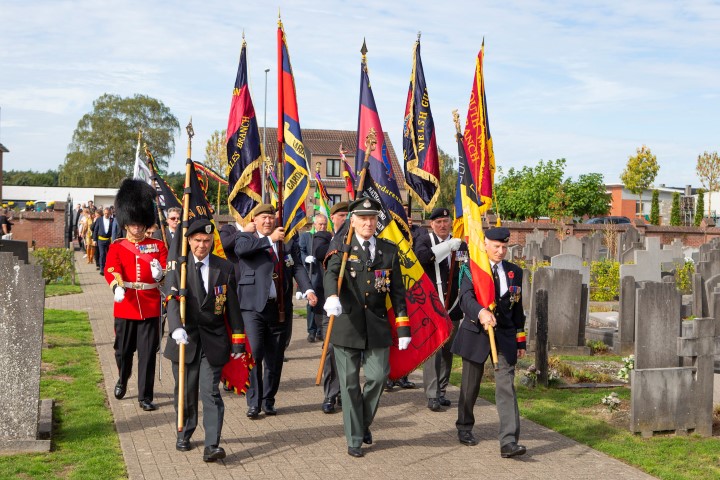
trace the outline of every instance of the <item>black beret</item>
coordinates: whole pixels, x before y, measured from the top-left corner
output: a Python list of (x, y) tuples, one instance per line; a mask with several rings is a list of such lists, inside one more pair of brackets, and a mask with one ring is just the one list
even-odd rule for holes
[(262, 204), (257, 207), (256, 208), (253, 215), (256, 216), (263, 214), (266, 214), (275, 215), (276, 211), (275, 207), (273, 205), (269, 204)]
[(494, 228), (491, 228), (485, 232), (485, 237), (490, 240), (499, 241), (503, 243), (508, 243), (510, 238), (510, 232), (508, 228), (504, 227), (498, 227)]
[(330, 215), (334, 215), (335, 213), (342, 212), (348, 212), (348, 207), (349, 205), (347, 201), (342, 201), (337, 203), (332, 206), (330, 211)]
[(370, 215), (379, 215), (381, 207), (381, 204), (377, 201), (371, 198), (363, 197), (351, 202), (348, 209), (350, 213), (357, 215), (365, 216)]
[(450, 217), (450, 210), (446, 208), (438, 207), (433, 209), (429, 217), (430, 220), (434, 220), (440, 218)]
[(214, 232), (214, 226), (208, 219), (204, 218), (198, 218), (193, 221), (188, 228), (186, 234), (187, 238), (196, 233), (211, 234)]

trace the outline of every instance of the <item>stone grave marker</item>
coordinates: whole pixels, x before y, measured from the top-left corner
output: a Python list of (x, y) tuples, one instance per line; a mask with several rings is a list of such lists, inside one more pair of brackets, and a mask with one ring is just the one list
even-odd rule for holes
[(526, 236), (525, 238), (526, 244), (531, 242), (535, 242), (536, 243), (541, 247), (545, 239), (544, 233), (540, 232), (538, 228), (534, 228), (532, 233), (527, 235)]
[[(21, 264), (11, 253), (1, 252), (0, 260), (0, 310), (0, 451), (7, 452), (40, 451), (50, 451), (50, 440), (41, 438), (39, 424), (41, 416), (47, 415), (47, 410), (41, 413), (40, 390), (40, 375), (44, 317), (44, 284), (41, 267)], [(47, 409), (48, 403), (44, 402), (43, 409)]]
[(560, 254), (560, 240), (556, 237), (555, 232), (551, 230), (542, 245), (542, 250), (544, 258), (550, 258), (556, 255)]
[(544, 259), (541, 247), (538, 243), (533, 241), (527, 243), (523, 249), (522, 254), (526, 261), (526, 262), (531, 264), (533, 261), (538, 262), (542, 262)]
[(572, 235), (561, 242), (561, 254), (565, 254), (572, 255), (576, 256), (582, 259), (583, 249), (583, 245), (582, 241)]

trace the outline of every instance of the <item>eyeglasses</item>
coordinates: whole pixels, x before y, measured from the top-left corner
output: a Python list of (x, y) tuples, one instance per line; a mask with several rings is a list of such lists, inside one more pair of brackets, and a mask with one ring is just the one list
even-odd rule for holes
[(179, 217), (168, 217), (168, 220), (177, 221), (179, 221)]

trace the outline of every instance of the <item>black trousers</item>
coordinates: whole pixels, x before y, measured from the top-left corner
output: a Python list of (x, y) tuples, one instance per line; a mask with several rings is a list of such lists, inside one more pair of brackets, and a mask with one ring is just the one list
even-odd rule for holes
[(278, 303), (274, 302), (268, 302), (262, 312), (243, 310), (242, 315), (245, 327), (245, 331), (256, 365), (250, 372), (250, 386), (246, 393), (247, 404), (249, 407), (274, 406), (277, 392), (279, 387), (283, 365), (283, 360), (289, 327), (288, 322), (279, 323)]
[(97, 264), (100, 268), (101, 272), (104, 272), (104, 269), (108, 250), (111, 243), (109, 240), (105, 241), (101, 240), (98, 240), (97, 245), (97, 253), (98, 257), (97, 260)]
[[(224, 418), (224, 404), (219, 389), (222, 367), (210, 365), (204, 353), (198, 349), (194, 359), (185, 365), (185, 383), (184, 416), (185, 424), (182, 431), (178, 432), (178, 439), (190, 440), (198, 424), (198, 399), (202, 400), (203, 410), (203, 427), (205, 434), (204, 445), (207, 447), (219, 445)], [(172, 362), (172, 370), (175, 381), (174, 400), (174, 407), (177, 414), (178, 409), (178, 392), (179, 362)]]
[(156, 354), (159, 344), (159, 317), (153, 317), (142, 320), (134, 320), (115, 318), (115, 340), (114, 344), (116, 364), (119, 372), (120, 382), (126, 385), (132, 373), (132, 368), (134, 352), (138, 351), (138, 401), (146, 400), (153, 401), (156, 360)]

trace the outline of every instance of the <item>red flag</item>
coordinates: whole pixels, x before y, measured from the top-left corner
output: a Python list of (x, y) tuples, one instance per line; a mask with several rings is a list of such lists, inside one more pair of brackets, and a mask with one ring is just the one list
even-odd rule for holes
[(484, 43), (476, 63), (476, 71), (470, 98), (464, 137), (464, 155), (460, 155), (459, 174), (461, 179), (460, 191), (462, 202), (462, 218), (469, 251), (470, 270), (477, 299), (481, 305), (487, 305), (492, 310), (495, 305), (495, 292), (491, 269), (485, 246), (485, 239), (482, 229), (482, 216), (491, 204), (493, 182), (495, 166), (492, 144), (487, 126), (487, 113), (484, 92), (483, 65)]

